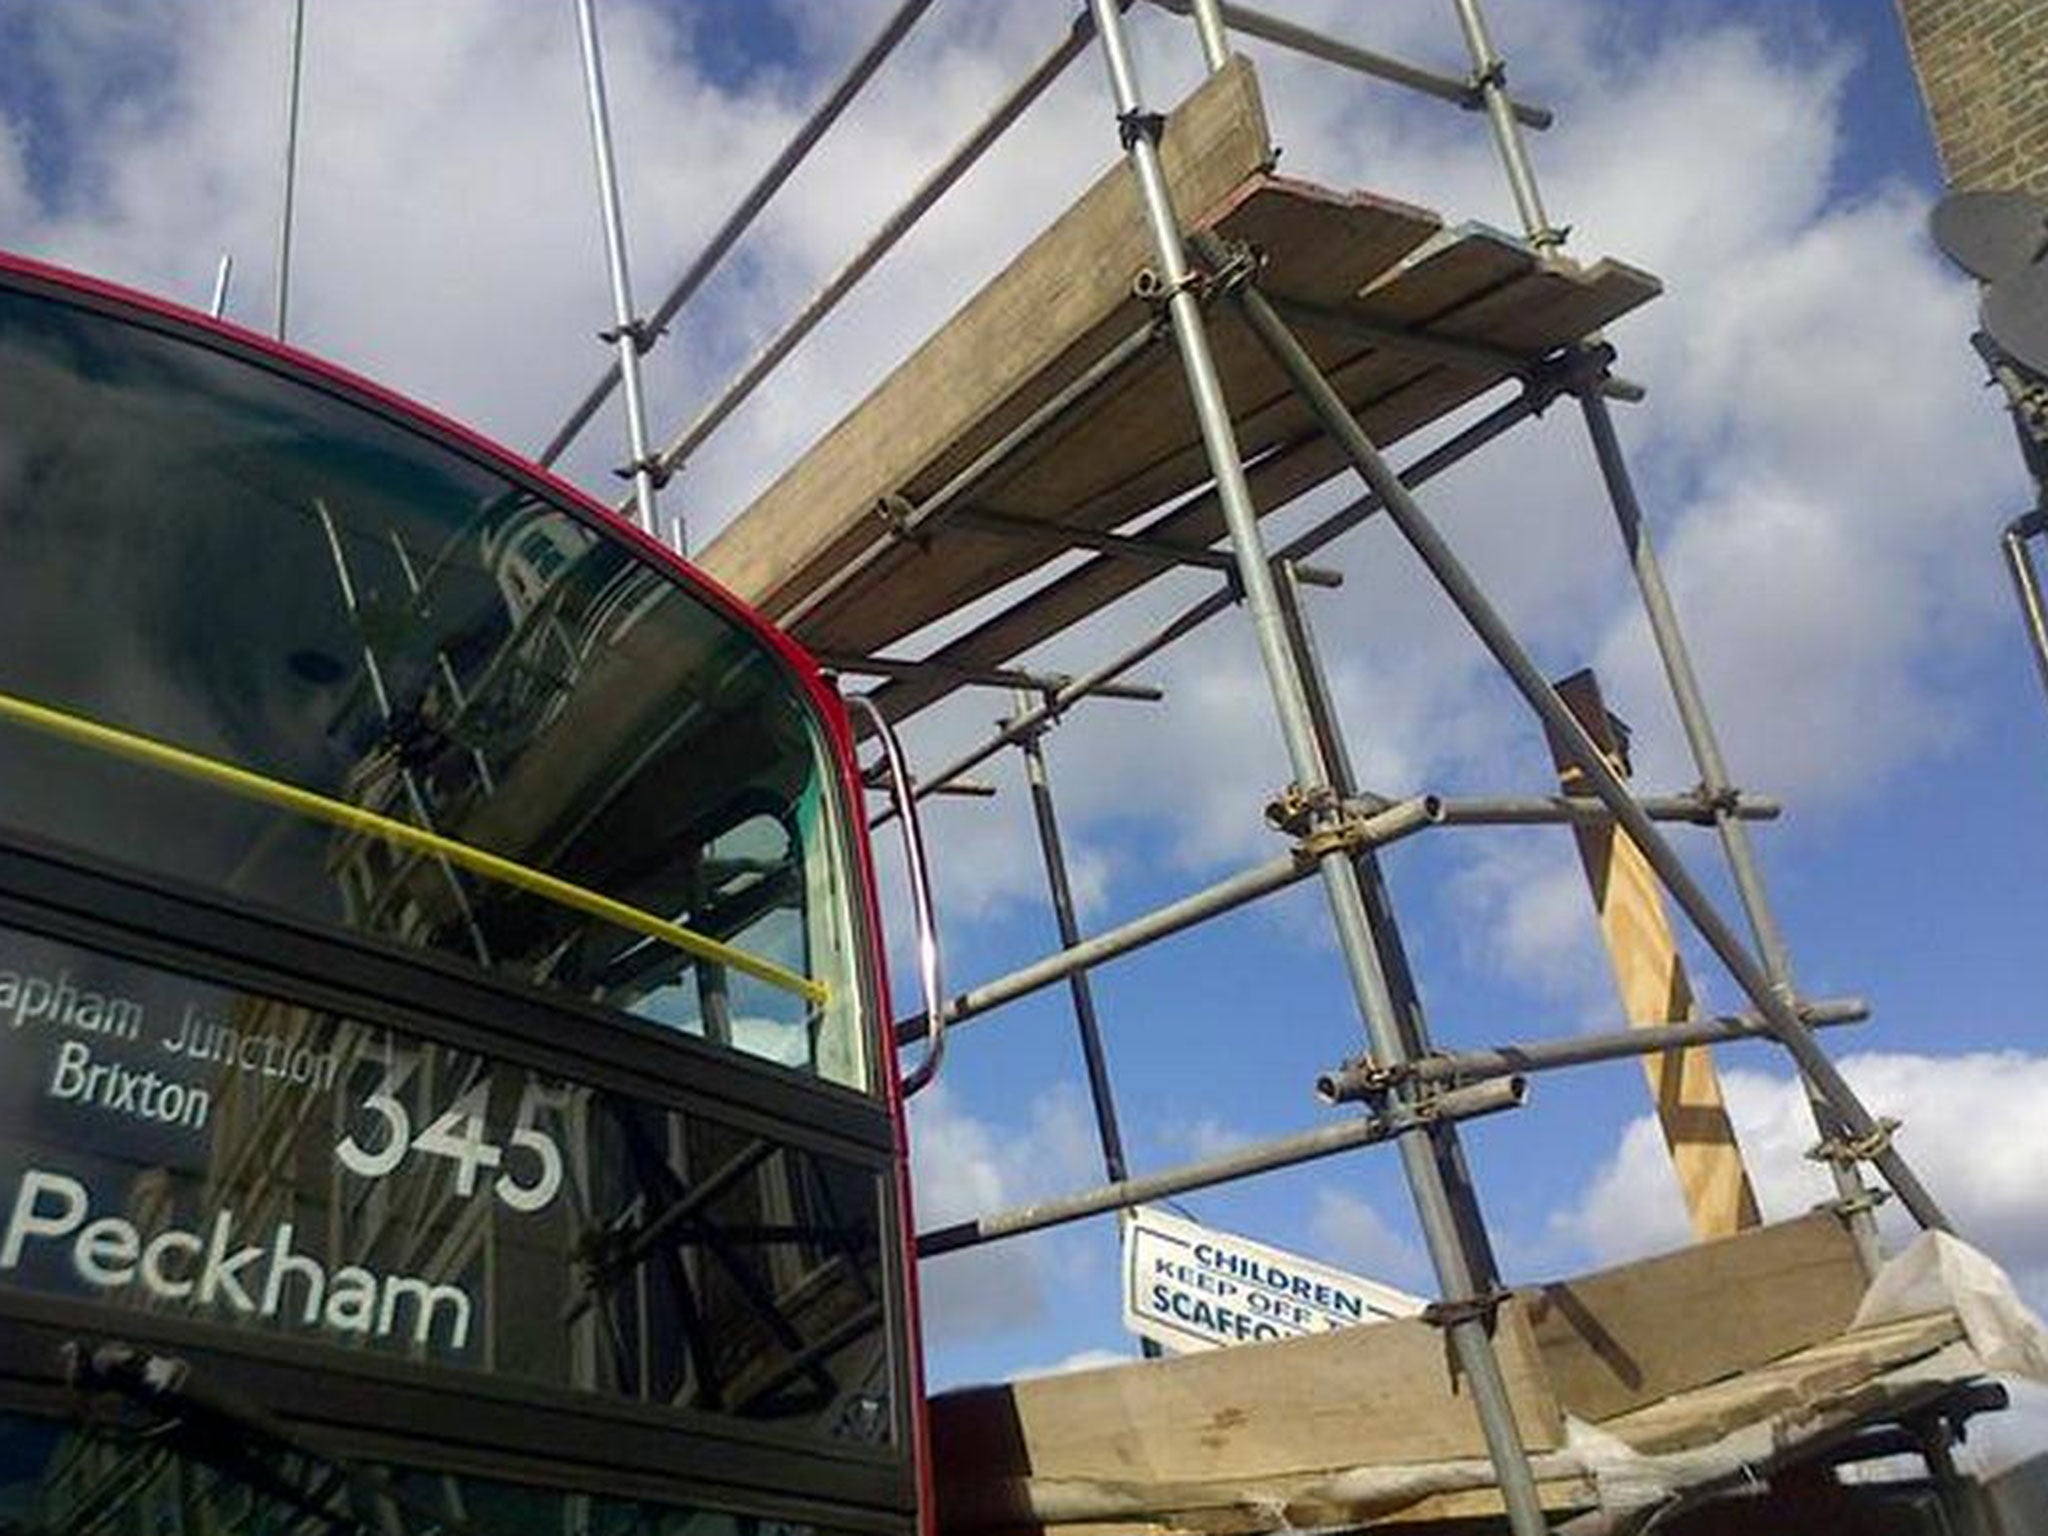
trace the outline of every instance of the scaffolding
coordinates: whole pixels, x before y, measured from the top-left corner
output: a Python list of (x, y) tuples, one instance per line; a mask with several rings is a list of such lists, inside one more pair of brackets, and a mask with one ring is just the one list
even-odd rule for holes
[[(900, 767), (869, 782), (898, 791), (873, 820), (913, 819), (917, 799), (972, 787), (971, 772), (1009, 748), (1020, 753), (1061, 947), (1024, 967), (944, 997), (933, 952), (920, 955), (929, 1006), (895, 1025), (899, 1045), (929, 1041), (925, 1082), (947, 1031), (1051, 986), (1068, 988), (1106, 1176), (1100, 1188), (922, 1233), (928, 1257), (1384, 1141), (1395, 1148), (1420, 1221), (1439, 1298), (1429, 1312), (1470, 1392), (1503, 1513), (1516, 1536), (1550, 1529), (1496, 1338), (1506, 1293), (1460, 1142), (1462, 1120), (1519, 1107), (1532, 1073), (1692, 1046), (1762, 1039), (1789, 1054), (1805, 1086), (1857, 1269), (1879, 1267), (1874, 1206), (1893, 1196), (1923, 1229), (1946, 1230), (1947, 1216), (1814, 1036), (1866, 1016), (1860, 1001), (1802, 994), (1750, 838), (1777, 806), (1740, 788), (1722, 752), (1619, 440), (1610, 402), (1637, 398), (1601, 328), (1657, 293), (1656, 279), (1616, 263), (1570, 260), (1522, 139), (1552, 114), (1514, 96), (1477, 0), (1453, 0), (1470, 73), (1434, 72), (1221, 0), (1148, 0), (1192, 22), (1209, 81), (1169, 118), (1151, 109), (1126, 34), (1132, 0), (1091, 0), (1070, 29), (843, 266), (659, 452), (632, 426), (626, 475), (641, 493), (676, 472), (1072, 62), (1093, 50), (1105, 66), (1122, 163), (698, 556), (700, 564), (866, 689), (853, 695), (863, 733), (897, 757), (891, 726), (970, 686), (1010, 690), (1014, 710), (984, 742), (906, 783)], [(1485, 1050), (1440, 1048), (1429, 1032), (1378, 853), (1393, 842), (1455, 826), (1609, 825), (1638, 846), (1662, 889), (1746, 1000), (1745, 1012)], [(1135, 1173), (1126, 1152), (1088, 977), (1104, 963), (1287, 888), (1320, 884), (1367, 1046), (1332, 1064), (1315, 1085), (1327, 1104), (1365, 1106), (1335, 1123), (1178, 1168)], [(1084, 700), (1157, 698), (1129, 675), (1183, 637), (1239, 607), (1249, 619), (1293, 778), (1265, 809), (1285, 852), (1104, 932), (1082, 933), (1041, 740)], [(1429, 482), (1564, 399), (1580, 416), (1699, 782), (1685, 794), (1638, 794), (1552, 685), (1417, 496)], [(1339, 579), (1309, 561), (1374, 516), (1390, 522), (1576, 773), (1568, 794), (1385, 798), (1359, 782), (1317, 648), (1308, 598)], [(1229, 48), (1235, 31), (1482, 116), (1523, 227), (1519, 238), (1276, 176), (1254, 77)], [(551, 463), (576, 440), (623, 377), (635, 418), (634, 367), (924, 15), (932, 0), (905, 0), (647, 317), (632, 315), (623, 284), (600, 86), (591, 87), (618, 309), (608, 337), (618, 356), (541, 453)], [(1166, 571), (1211, 572), (1215, 589), (1092, 670), (1072, 677), (1024, 670), (1020, 655)], [(1084, 557), (920, 657), (893, 647), (1061, 555)], [(1274, 548), (1260, 519), (1347, 470), (1365, 494)], [(1712, 829), (1740, 910), (1731, 917), (1680, 856), (1666, 829), (1678, 823)], [(1399, 469), (1384, 445), (1504, 388), (1511, 396)], [(1957, 1419), (1921, 1416), (1917, 1443), (1940, 1473)], [(1038, 351), (991, 346), (1017, 311), (1040, 317)], [(1058, 302), (1032, 284), (1055, 265), (1063, 276)], [(949, 380), (946, 407), (920, 381)]]

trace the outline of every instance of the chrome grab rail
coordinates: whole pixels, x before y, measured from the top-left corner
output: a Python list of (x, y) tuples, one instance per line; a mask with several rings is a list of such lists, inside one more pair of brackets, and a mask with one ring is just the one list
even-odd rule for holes
[(927, 1046), (923, 1059), (901, 1079), (901, 1092), (906, 1099), (930, 1084), (940, 1067), (945, 1045), (946, 1005), (928, 863), (912, 784), (899, 740), (880, 710), (864, 694), (845, 694), (846, 705), (864, 715), (873, 726), (888, 771), (890, 796), (900, 828), (917, 931), (919, 976), (926, 1010)]

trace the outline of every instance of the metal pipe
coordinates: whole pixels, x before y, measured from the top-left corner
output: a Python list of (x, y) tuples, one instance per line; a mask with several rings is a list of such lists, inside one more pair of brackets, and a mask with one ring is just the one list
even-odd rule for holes
[(762, 381), (902, 238), (1087, 47), (1089, 29), (1077, 24), (1059, 46), (1053, 49), (941, 165), (928, 174), (909, 199), (720, 393), (662, 452), (662, 468), (671, 471), (685, 460), (718, 426), (752, 394)]
[(297, 153), (300, 113), (306, 0), (294, 0), (291, 36), (283, 194), (279, 226), (277, 270), (275, 277), (274, 336), (279, 341), (286, 340), (289, 293), (289, 280), (294, 219)]
[(924, 535), (997, 477), (1021, 452), (1087, 402), (1145, 355), (1158, 340), (1158, 326), (1149, 320), (1133, 330), (988, 447), (918, 505), (899, 508), (891, 524), (891, 537), (872, 543), (776, 618), (783, 627), (791, 630), (866, 573), (900, 543)]
[[(944, 1011), (945, 1023), (955, 1026), (1066, 978), (1180, 932), (1203, 921), (1236, 909), (1316, 874), (1317, 860), (1297, 851), (1261, 864), (1091, 938), (1042, 958), (1004, 976), (956, 996)], [(1399, 803), (1353, 827), (1350, 840), (1358, 846), (1384, 846), (1433, 823), (1433, 803), (1425, 796)], [(900, 1045), (922, 1037), (922, 1021), (909, 1017), (895, 1024), (895, 1037)]]
[[(1767, 1022), (1753, 1012), (1670, 1024), (1645, 1026), (1479, 1050), (1431, 1053), (1391, 1070), (1372, 1060), (1354, 1062), (1317, 1077), (1316, 1094), (1326, 1103), (1336, 1104), (1369, 1098), (1384, 1091), (1397, 1078), (1430, 1084), (1459, 1084), (1653, 1054), (1664, 1051), (1770, 1037)], [(1863, 999), (1828, 999), (1801, 1007), (1800, 1016), (1810, 1027), (1833, 1027), (1864, 1022), (1871, 1011)]]
[(217, 266), (216, 276), (208, 311), (209, 315), (216, 320), (222, 319), (225, 315), (233, 267), (232, 253), (223, 252)]
[(1367, 320), (1335, 306), (1311, 303), (1274, 296), (1268, 300), (1291, 325), (1314, 329), (1475, 373), (1487, 374), (1524, 375), (1543, 362), (1543, 354), (1526, 354), (1480, 342), (1435, 335), (1412, 328)]
[[(1115, 679), (1235, 605), (1239, 598), (1235, 582), (1186, 608), (1151, 637), (1074, 680), (1016, 724), (1022, 729), (1047, 720), (1079, 701), (1099, 693)], [(1547, 396), (1527, 389), (1424, 456), (1402, 472), (1404, 484), (1421, 485), (1488, 444), (1514, 426), (1538, 415)], [(1337, 510), (1285, 545), (1275, 559), (1297, 561), (1319, 550), (1379, 510), (1378, 497), (1368, 494)], [(1015, 739), (1009, 726), (923, 781), (932, 791), (990, 758)]]
[[(1647, 538), (1642, 511), (1608, 406), (1598, 396), (1581, 394), (1580, 405), (1599, 466), (1690, 751), (1701, 776), (1701, 791), (1711, 800), (1723, 799), (1734, 790), (1655, 550)], [(1716, 816), (1723, 830), (1724, 849), (1759, 951), (1775, 983), (1789, 992), (1790, 956), (1764, 893), (1747, 834), (1733, 817)]]
[[(1416, 328), (1371, 321), (1342, 308), (1268, 295), (1277, 312), (1292, 325), (1329, 333), (1477, 373), (1497, 372), (1525, 379), (1563, 363), (1570, 349), (1555, 349), (1533, 355), (1479, 342), (1443, 336)], [(1605, 397), (1627, 403), (1641, 402), (1648, 394), (1641, 384), (1614, 376), (1603, 367), (1593, 375), (1593, 383)]]
[(1526, 1083), (1511, 1078), (1451, 1090), (1417, 1104), (1394, 1104), (1383, 1111), (1343, 1121), (1148, 1176), (1114, 1182), (1086, 1192), (1024, 1206), (925, 1232), (917, 1238), (918, 1256), (923, 1259), (1153, 1201), (1385, 1141), (1433, 1123), (1470, 1119), (1515, 1108), (1526, 1101)]
[(942, 1065), (947, 1020), (933, 896), (920, 821), (911, 796), (909, 772), (893, 729), (869, 700), (858, 694), (847, 697), (847, 705), (869, 717), (888, 770), (891, 796), (898, 809), (906, 868), (916, 925), (918, 974), (925, 1007), (927, 1050), (917, 1066), (902, 1078), (901, 1093), (906, 1099), (928, 1086)]
[(672, 1203), (657, 1209), (638, 1229), (626, 1228), (616, 1233), (620, 1246), (587, 1267), (580, 1266), (583, 1289), (562, 1304), (558, 1317), (563, 1324), (576, 1322), (614, 1282), (641, 1264), (668, 1235), (691, 1220), (781, 1148), (777, 1142), (756, 1138), (743, 1146), (723, 1164), (701, 1176)]
[(2024, 539), (2042, 529), (2043, 513), (2038, 510), (2008, 525), (2002, 536), (2002, 547), (2021, 608), (2035, 662), (2044, 686), (2048, 689), (2048, 608), (2044, 608), (2041, 583)]
[(1022, 733), (1056, 717), (1079, 700), (1102, 693), (1117, 677), (1148, 660), (1234, 602), (1234, 589), (1227, 589), (1221, 594), (1193, 605), (1146, 639), (1058, 689), (1028, 713), (1000, 725), (994, 734), (921, 782), (916, 793), (921, 796), (939, 791), (1019, 739)]
[[(1309, 701), (1290, 645), (1287, 627), (1201, 311), (1188, 282), (1189, 268), (1155, 140), (1161, 120), (1145, 112), (1121, 16), (1109, 0), (1091, 0), (1128, 159), (1139, 188), (1160, 278), (1218, 500), (1239, 564), (1238, 574), (1296, 783), (1312, 802), (1326, 786)], [(1448, 1337), (1469, 1385), (1515, 1536), (1537, 1536), (1545, 1529), (1540, 1501), (1497, 1357), (1481, 1313), (1465, 1311), (1448, 1326)], [(1364, 895), (1348, 847), (1332, 847), (1318, 861), (1349, 980), (1375, 1049), (1395, 1058), (1401, 1053), (1401, 1020), (1372, 936)], [(1397, 1143), (1442, 1294), (1457, 1302), (1478, 1300), (1483, 1293), (1441, 1170), (1425, 1135), (1401, 1135)]]
[[(400, 530), (395, 525), (387, 528), (388, 538), (400, 567), (416, 616), (425, 614), (424, 586)], [(436, 667), (449, 700), (454, 720), (463, 720), (469, 708), (469, 696), (460, 681), (444, 647), (437, 646), (435, 650)], [(473, 742), (467, 750), (479, 782), (486, 794), (495, 794), (497, 785), (483, 748)]]
[[(639, 364), (644, 331), (634, 311), (620, 195), (593, 0), (576, 0), (576, 13), (612, 300), (613, 326), (608, 334), (617, 351), (616, 365), (622, 378), (635, 520), (644, 533), (658, 534), (656, 487), (650, 454)], [(672, 542), (678, 553), (687, 551), (686, 529), (680, 514), (675, 518)]]
[[(1352, 856), (1370, 937), (1394, 1005), (1404, 1060), (1424, 1056), (1433, 1050), (1427, 1019), (1378, 857), (1372, 848), (1364, 848)], [(1282, 560), (1276, 567), (1291, 642), (1311, 708), (1328, 784), (1350, 806), (1358, 788), (1348, 747), (1307, 614), (1295, 564)], [(1425, 1133), (1456, 1227), (1471, 1282), (1467, 1294), (1490, 1292), (1499, 1286), (1498, 1263), (1456, 1127), (1438, 1124)]]
[[(1220, 6), (1222, 19), (1231, 29), (1473, 111), (1484, 105), (1471, 83), (1343, 42), (1299, 24), (1239, 5), (1225, 3)], [(1510, 103), (1517, 122), (1538, 131), (1551, 127), (1555, 115), (1545, 107), (1519, 102)], [(1151, 0), (1161, 8), (1186, 16), (1193, 9), (1194, 0)]]
[[(1531, 388), (1495, 409), (1400, 473), (1401, 483), (1414, 490), (1492, 442), (1512, 428), (1539, 415), (1548, 402), (1548, 392)], [(1331, 513), (1283, 547), (1276, 559), (1300, 560), (1384, 509), (1378, 494), (1369, 492)]]
[[(932, 671), (970, 685), (1026, 690), (1035, 695), (1053, 693), (1069, 685), (1074, 679), (1067, 674), (1045, 674), (1010, 668), (977, 668), (956, 666), (934, 659), (900, 658), (830, 652), (813, 652), (819, 666), (844, 673), (882, 677), (915, 677)], [(1165, 698), (1164, 689), (1148, 685), (1108, 683), (1096, 690), (1094, 696), (1128, 701), (1159, 702)]]
[[(1235, 573), (1235, 558), (1229, 551), (1182, 544), (1143, 535), (1129, 535), (1084, 528), (1071, 524), (969, 507), (953, 514), (951, 520), (955, 525), (1060, 549), (1082, 548), (1158, 567), (1190, 567)], [(1340, 572), (1322, 568), (1303, 568), (1299, 575), (1304, 584), (1332, 588), (1343, 585)]]
[[(650, 317), (645, 329), (650, 345), (718, 266), (761, 211), (884, 62), (933, 0), (905, 0), (882, 30), (745, 195)], [(614, 361), (540, 453), (538, 463), (550, 467), (577, 437), (621, 380), (619, 365)]]
[[(1642, 511), (1607, 401), (1594, 390), (1580, 389), (1581, 412), (1693, 761), (1700, 776), (1702, 794), (1717, 807), (1714, 818), (1725, 861), (1768, 980), (1781, 999), (1789, 1001), (1797, 994), (1789, 951), (1770, 904), (1747, 828), (1728, 809), (1734, 788)], [(1838, 1161), (1829, 1167), (1866, 1271), (1874, 1274), (1881, 1259), (1874, 1215), (1869, 1208), (1868, 1191), (1859, 1170)], [(1813, 1116), (1823, 1138), (1837, 1137), (1840, 1130), (1832, 1100), (1809, 1079), (1807, 1089)]]
[(1229, 45), (1219, 0), (1192, 0), (1187, 12), (1194, 19), (1206, 67), (1213, 74), (1225, 68), (1229, 61)]
[(1256, 333), (1381, 500), (1403, 536), (1602, 801), (1638, 846), (1702, 937), (1833, 1109), (1860, 1153), (1875, 1162), (1901, 1200), (1923, 1226), (1948, 1230), (1947, 1218), (1830, 1059), (1821, 1051), (1770, 977), (1751, 955), (1664, 837), (1640, 808), (1411, 494), (1400, 483), (1307, 352), (1255, 289), (1242, 287), (1235, 296)]
[[(1524, 825), (1604, 823), (1613, 820), (1611, 811), (1595, 797), (1561, 796), (1444, 797), (1440, 800), (1444, 825)], [(1652, 821), (1683, 822), (1704, 826), (1718, 825), (1714, 802), (1698, 794), (1640, 797), (1637, 802)], [(1779, 801), (1742, 796), (1729, 809), (1729, 814), (1744, 820), (1768, 821), (1777, 819), (1783, 811)]]
[[(1063, 951), (1073, 949), (1082, 942), (1079, 924), (1043, 747), (1043, 731), (1035, 731), (1019, 741), (1057, 930)], [(1067, 982), (1107, 1179), (1115, 1183), (1127, 1179), (1129, 1172), (1089, 974), (1081, 969), (1068, 976)], [(1032, 706), (1031, 696), (1020, 692), (1016, 703), (1020, 713)]]
[(1107, 0), (1092, 0), (1128, 162), (1138, 185), (1169, 316), (1221, 510), (1238, 557), (1239, 573), (1291, 762), (1303, 787), (1314, 784), (1318, 759), (1306, 702), (1290, 656), (1272, 570), (1261, 554), (1257, 518), (1218, 371), (1208, 340), (1155, 138), (1163, 124), (1144, 109), (1122, 20)]
[(1489, 37), (1479, 0), (1454, 0), (1474, 72), (1472, 82), (1485, 111), (1528, 239), (1540, 250), (1562, 246), (1566, 232), (1552, 225), (1544, 209), (1534, 173), (1506, 87), (1506, 66)]

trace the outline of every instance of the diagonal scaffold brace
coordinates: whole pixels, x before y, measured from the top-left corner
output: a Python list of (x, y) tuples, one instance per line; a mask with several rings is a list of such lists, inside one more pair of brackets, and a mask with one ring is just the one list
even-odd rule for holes
[(1294, 333), (1253, 285), (1241, 285), (1233, 295), (1252, 330), (1382, 502), (1404, 538), (1585, 779), (1584, 783), (1637, 843), (1669, 893), (1765, 1022), (1767, 1033), (1791, 1054), (1801, 1071), (1838, 1118), (1851, 1143), (1863, 1151), (1921, 1227), (1948, 1230), (1946, 1216), (1759, 961), (1751, 953), (1540, 672), (1522, 645), (1417, 501), (1401, 483)]

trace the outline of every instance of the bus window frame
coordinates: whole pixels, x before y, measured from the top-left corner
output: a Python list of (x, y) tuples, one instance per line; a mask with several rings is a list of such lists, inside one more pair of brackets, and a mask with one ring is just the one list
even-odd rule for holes
[[(514, 1477), (546, 1461), (568, 1478), (618, 1466), (642, 1426), (650, 1453), (635, 1466), (652, 1496), (687, 1498), (700, 1479), (675, 1477), (678, 1435), (722, 1448), (760, 1453), (758, 1479), (715, 1486), (718, 1507), (752, 1509), (794, 1490), (822, 1523), (900, 1529), (907, 1515), (929, 1530), (932, 1491), (903, 1105), (894, 1052), (877, 888), (851, 725), (844, 705), (815, 662), (797, 643), (680, 556), (562, 479), (440, 414), (360, 376), (241, 327), (90, 277), (0, 249), (0, 285), (218, 353), (373, 414), (503, 478), (616, 543), (751, 636), (775, 659), (809, 709), (830, 767), (853, 925), (857, 1025), (870, 1085), (865, 1091), (810, 1077), (647, 1021), (464, 966), (453, 959), (125, 868), (28, 836), (0, 835), (0, 923), (212, 980), (402, 1028), (448, 1045), (672, 1107), (694, 1108), (872, 1166), (880, 1185), (894, 1436), (884, 1448), (829, 1442), (799, 1430), (335, 1351), (271, 1334), (242, 1336), (213, 1324), (8, 1289), (0, 1306), (0, 1410), (20, 1396), (61, 1412), (64, 1393), (49, 1340), (121, 1332), (268, 1383), (264, 1406), (353, 1436), (445, 1447), (478, 1475)], [(450, 1441), (449, 1400), (501, 1406), (498, 1416), (459, 1414), (462, 1439)], [(588, 1421), (588, 1454), (563, 1459), (566, 1423)], [(813, 1475), (825, 1467), (857, 1472), (863, 1494)], [(393, 1415), (393, 1401), (410, 1393), (418, 1410)], [(335, 1388), (342, 1375), (365, 1384), (353, 1394)]]

